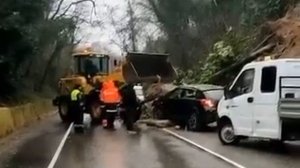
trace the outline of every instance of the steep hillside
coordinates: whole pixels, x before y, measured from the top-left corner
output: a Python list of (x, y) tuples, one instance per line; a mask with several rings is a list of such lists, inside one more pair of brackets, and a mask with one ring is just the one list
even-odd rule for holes
[(272, 53), (276, 54), (278, 59), (279, 58), (300, 58), (300, 5), (299, 5), (293, 9), (289, 10), (285, 16), (273, 22), (269, 22), (270, 30), (274, 33), (275, 37), (275, 38), (272, 39), (275, 40), (277, 44), (275, 48)]

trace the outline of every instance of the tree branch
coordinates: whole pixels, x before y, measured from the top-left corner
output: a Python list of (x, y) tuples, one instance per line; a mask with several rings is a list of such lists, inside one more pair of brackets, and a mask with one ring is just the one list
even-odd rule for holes
[(57, 15), (61, 9), (62, 3), (63, 5), (64, 0), (60, 0), (60, 1), (57, 8), (54, 13), (50, 19), (51, 20), (53, 20)]
[(136, 20), (134, 11), (132, 6), (132, 2), (129, 0), (127, 0), (128, 5), (127, 3), (128, 8), (127, 10), (127, 14), (129, 18), (129, 21), (127, 26), (128, 26), (130, 31), (129, 35), (131, 43), (132, 50), (135, 52), (137, 51), (137, 46), (136, 42), (137, 38), (136, 39), (137, 34), (136, 25)]
[(271, 39), (275, 34), (276, 33), (273, 33), (269, 35), (260, 43), (251, 51), (254, 52), (260, 48), (264, 45), (265, 45), (265, 43)]
[(94, 0), (78, 0), (78, 1), (70, 3), (66, 9), (65, 8), (64, 12), (61, 12), (63, 13), (56, 18), (59, 18), (65, 16), (68, 11), (69, 11), (72, 6), (80, 4), (86, 2), (88, 2), (92, 3), (93, 7), (94, 10), (96, 8), (96, 4)]
[[(116, 45), (121, 49), (125, 51), (128, 51), (128, 45), (126, 44), (127, 38), (124, 32), (128, 31), (125, 29), (127, 29), (126, 27), (120, 28), (118, 28), (118, 21), (116, 21), (114, 17), (114, 13), (116, 9), (117, 8), (112, 8), (108, 6), (106, 6), (108, 10), (108, 14), (109, 14), (108, 16), (110, 20), (110, 24), (112, 25), (113, 29), (115, 29), (115, 34), (116, 32), (117, 37), (122, 44), (121, 44), (115, 40), (112, 39), (111, 42)], [(122, 20), (124, 20), (123, 18)]]
[(165, 22), (165, 18), (164, 17), (159, 10), (159, 8), (155, 2), (154, 0), (147, 0), (148, 4), (150, 5), (149, 9), (152, 9), (152, 11), (156, 16), (159, 21), (163, 23)]

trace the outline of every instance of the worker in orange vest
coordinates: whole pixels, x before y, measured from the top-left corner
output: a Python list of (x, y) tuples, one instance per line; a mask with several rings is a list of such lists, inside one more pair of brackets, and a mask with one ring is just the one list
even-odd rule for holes
[(110, 129), (114, 129), (114, 121), (118, 111), (118, 106), (121, 102), (121, 97), (119, 91), (119, 90), (116, 86), (113, 80), (110, 80), (103, 82), (101, 91), (100, 92), (100, 99), (104, 105), (105, 107), (104, 109), (105, 117), (104, 117), (107, 122), (107, 123), (106, 127), (104, 124), (104, 128)]

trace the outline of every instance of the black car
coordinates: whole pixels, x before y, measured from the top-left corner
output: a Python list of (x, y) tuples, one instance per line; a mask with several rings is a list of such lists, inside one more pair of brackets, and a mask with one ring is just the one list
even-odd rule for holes
[(175, 123), (183, 128), (186, 126), (188, 130), (195, 131), (200, 131), (206, 128), (208, 124), (217, 121), (217, 107), (218, 101), (222, 98), (223, 94), (223, 87), (212, 85), (188, 85), (186, 86), (180, 86), (169, 92), (164, 96), (159, 98), (153, 102), (153, 111), (156, 118), (161, 119), (168, 119)]

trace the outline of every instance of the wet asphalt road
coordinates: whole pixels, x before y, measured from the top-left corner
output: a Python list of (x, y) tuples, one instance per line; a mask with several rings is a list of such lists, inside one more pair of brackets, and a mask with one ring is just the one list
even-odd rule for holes
[[(103, 130), (100, 126), (89, 130), (85, 134), (81, 135), (71, 132), (60, 154), (56, 163), (55, 168), (223, 168), (232, 167), (231, 165), (211, 155), (156, 129), (149, 128), (143, 130), (141, 134), (137, 135), (129, 135), (121, 128), (114, 132)], [(68, 127), (62, 124), (56, 115), (44, 121), (34, 124), (30, 127), (16, 133), (7, 138), (0, 140), (0, 168), (46, 168), (50, 162), (59, 144)], [(219, 141), (215, 132), (193, 133), (184, 131), (172, 130), (175, 132), (231, 160), (248, 168), (296, 168), (300, 167), (300, 142), (287, 143), (285, 149), (278, 149), (267, 142), (257, 141), (256, 140), (244, 141), (239, 146), (222, 146)]]
[(251, 139), (241, 141), (238, 145), (234, 146), (225, 146), (221, 145), (216, 132), (212, 131), (205, 132), (199, 133), (194, 133), (186, 131), (182, 131), (171, 129), (173, 131), (184, 137), (189, 139), (196, 143), (209, 149), (248, 168), (300, 168), (300, 142), (286, 142), (283, 147), (279, 147), (267, 141)]
[[(96, 127), (81, 135), (71, 132), (56, 163), (55, 168), (197, 168), (201, 167), (206, 168), (217, 168), (222, 167), (227, 168), (232, 166), (204, 152), (190, 146), (185, 143), (155, 129), (144, 129), (140, 135), (129, 135), (121, 128), (114, 132), (104, 130), (100, 127)], [(7, 168), (40, 168), (47, 167), (61, 140), (67, 127), (59, 123), (59, 119), (55, 116), (48, 120), (26, 129), (25, 133), (16, 134), (14, 140), (7, 142), (3, 142), (0, 146), (0, 167)]]

